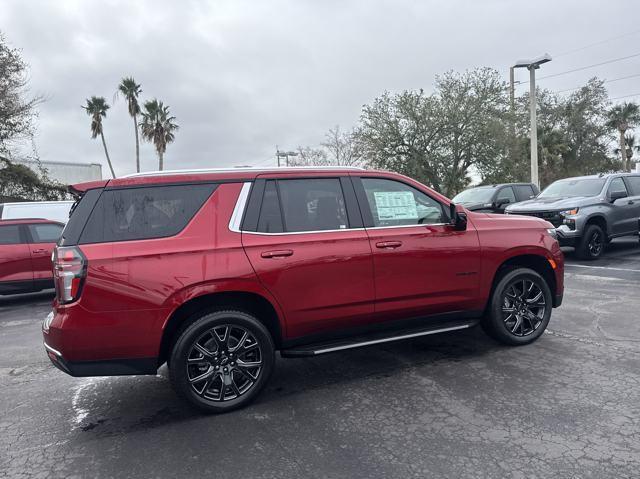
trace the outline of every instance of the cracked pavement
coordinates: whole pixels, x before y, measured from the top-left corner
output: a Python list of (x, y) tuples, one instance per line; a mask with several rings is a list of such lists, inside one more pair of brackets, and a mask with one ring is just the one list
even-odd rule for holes
[(565, 304), (554, 311), (548, 333), (531, 346), (507, 348), (487, 338), (479, 329), (400, 342), (307, 359), (277, 359), (277, 368), (267, 388), (250, 407), (222, 416), (202, 416), (181, 403), (171, 391), (164, 366), (156, 377), (71, 378), (51, 366), (42, 348), (40, 323), (50, 308), (51, 293), (0, 298), (0, 477), (187, 477), (193, 475), (264, 478), (480, 477), (637, 478), (640, 465), (640, 249), (636, 238), (615, 241), (603, 261), (581, 264), (568, 253)]

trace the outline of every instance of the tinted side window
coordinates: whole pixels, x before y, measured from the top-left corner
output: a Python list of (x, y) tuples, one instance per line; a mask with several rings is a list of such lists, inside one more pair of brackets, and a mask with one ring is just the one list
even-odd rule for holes
[(107, 190), (103, 191), (82, 233), (80, 244), (158, 238), (172, 236), (178, 233), (183, 229), (212, 193), (216, 185), (206, 184), (204, 185), (174, 185)]
[(283, 227), (282, 218), (278, 194), (275, 181), (270, 179), (266, 184), (259, 215), (257, 231), (268, 233), (279, 233), (283, 232)]
[(501, 201), (499, 200), (505, 199), (509, 200), (510, 203), (514, 203), (517, 201), (516, 200), (512, 187), (503, 187), (499, 192), (496, 198), (496, 201)]
[(533, 189), (530, 185), (516, 185), (514, 187), (516, 191), (516, 195), (519, 201), (524, 201), (532, 198), (536, 195)]
[(444, 223), (446, 221), (442, 206), (438, 201), (410, 186), (397, 181), (373, 178), (362, 178), (362, 182), (372, 214), (375, 227)]
[(621, 192), (627, 195), (627, 190), (623, 180), (621, 177), (617, 177), (612, 180), (609, 186), (608, 190), (608, 194), (610, 194), (616, 192)]
[(635, 196), (640, 196), (640, 176), (630, 176), (625, 178), (632, 192), (631, 194)]
[(79, 241), (82, 232), (85, 225), (103, 190), (100, 188), (89, 190), (78, 200), (72, 206), (69, 219), (62, 233), (59, 243), (62, 246), (76, 245)]
[(6, 245), (11, 244), (18, 244), (22, 243), (20, 235), (19, 225), (8, 225), (6, 226), (0, 226), (0, 244)]
[(278, 180), (278, 184), (284, 219), (284, 229), (288, 232), (315, 231), (345, 229), (349, 227), (343, 192), (339, 179), (327, 178), (319, 178), (317, 179), (283, 180)]
[(61, 225), (53, 224), (44, 224), (35, 224), (29, 225), (29, 229), (32, 239), (33, 243), (54, 243), (58, 241), (62, 232), (63, 228)]

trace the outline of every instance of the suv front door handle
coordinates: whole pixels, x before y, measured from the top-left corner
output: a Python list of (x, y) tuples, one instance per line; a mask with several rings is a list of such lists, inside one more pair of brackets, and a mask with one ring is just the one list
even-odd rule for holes
[(394, 249), (399, 247), (403, 244), (402, 243), (401, 241), (382, 241), (384, 242), (380, 242), (376, 243), (376, 247), (382, 249)]
[(261, 253), (261, 257), (264, 258), (276, 258), (292, 256), (294, 251), (290, 250), (274, 250), (272, 251), (265, 251)]

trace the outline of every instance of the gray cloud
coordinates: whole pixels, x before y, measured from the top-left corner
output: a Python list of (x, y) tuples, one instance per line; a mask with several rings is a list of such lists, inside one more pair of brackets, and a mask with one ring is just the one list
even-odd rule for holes
[[(1, 28), (12, 45), (20, 48), (31, 66), (32, 90), (49, 96), (40, 111), (37, 142), (42, 159), (104, 162), (100, 143), (89, 138), (89, 119), (80, 107), (87, 96), (103, 95), (111, 102), (121, 76), (132, 75), (142, 84), (144, 100), (156, 97), (169, 104), (181, 127), (166, 156), (167, 168), (270, 164), (276, 144), (286, 148), (319, 143), (327, 129), (339, 123), (345, 129), (356, 124), (361, 107), (383, 92), (422, 87), (430, 91), (435, 75), (449, 69), (461, 70), (486, 65), (505, 71), (516, 58), (538, 55), (546, 51), (554, 55), (603, 39), (636, 30), (640, 4), (622, 1), (597, 2), (573, 1), (359, 1), (157, 1), (42, 1), (4, 0), (0, 8)], [(122, 98), (113, 104), (105, 123), (105, 133), (118, 175), (134, 171), (133, 127)], [(638, 52), (639, 34), (557, 58), (543, 69), (549, 74)], [(612, 78), (640, 72), (640, 63), (635, 59), (541, 82), (541, 86), (557, 89), (576, 87), (593, 75)], [(637, 78), (608, 84), (613, 97), (640, 92)], [(141, 150), (143, 168), (154, 169), (157, 163), (152, 147), (145, 143)], [(526, 81), (525, 71), (518, 75)]]

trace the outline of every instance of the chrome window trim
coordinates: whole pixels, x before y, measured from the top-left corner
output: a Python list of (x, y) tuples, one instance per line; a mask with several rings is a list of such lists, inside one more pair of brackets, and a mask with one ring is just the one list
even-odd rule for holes
[(230, 219), (229, 226), (229, 231), (240, 233), (240, 230), (242, 219), (248, 198), (252, 183), (250, 182), (245, 182), (242, 187)]
[(238, 233), (269, 236), (278, 236), (308, 234), (330, 233), (353, 231), (382, 230), (382, 229), (403, 228), (409, 228), (433, 226), (445, 226), (450, 224), (448, 223), (417, 224), (371, 227), (347, 228), (324, 230), (316, 230), (289, 232), (282, 232), (274, 233), (249, 231), (241, 230), (241, 223), (247, 205), (252, 182), (245, 182), (242, 187), (231, 216), (228, 227), (230, 231)]
[(269, 236), (290, 235), (310, 234), (325, 233), (345, 232), (352, 231), (365, 231), (365, 228), (342, 228), (344, 229), (317, 230), (292, 232), (268, 233), (266, 232), (258, 232), (246, 231), (242, 230), (242, 234), (265, 235)]

